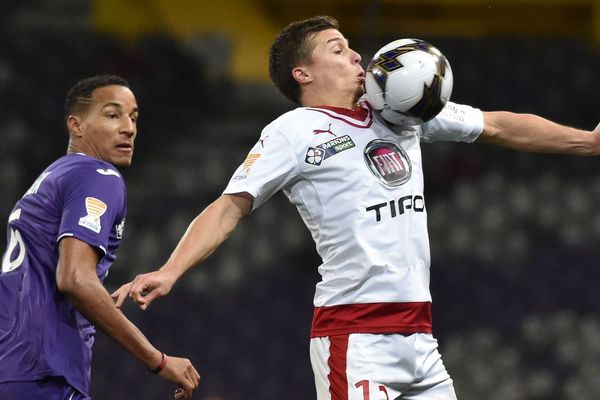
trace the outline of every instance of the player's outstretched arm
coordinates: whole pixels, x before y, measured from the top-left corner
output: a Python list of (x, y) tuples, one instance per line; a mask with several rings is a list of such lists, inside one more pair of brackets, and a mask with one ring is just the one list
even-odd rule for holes
[(161, 367), (160, 371), (156, 371), (162, 377), (178, 384), (184, 390), (178, 394), (179, 398), (191, 398), (192, 393), (198, 386), (201, 377), (188, 359), (168, 356), (164, 359), (163, 354), (152, 345), (138, 328), (130, 321), (124, 315), (115, 305), (110, 296), (96, 275), (96, 267), (98, 260), (98, 253), (88, 244), (73, 237), (66, 237), (61, 240), (59, 246), (59, 261), (56, 273), (57, 285), (60, 292), (67, 296), (77, 309), (92, 323), (141, 361), (151, 370)]
[(519, 114), (508, 112), (484, 112), (484, 130), (476, 142), (487, 143), (529, 152), (556, 153), (593, 156), (600, 155), (600, 124), (592, 131), (581, 130), (561, 125), (533, 114)]
[(251, 211), (253, 198), (248, 192), (231, 195), (223, 195), (211, 204), (193, 220), (168, 260), (159, 270), (137, 276), (134, 280), (120, 287), (111, 295), (119, 308), (128, 296), (138, 303), (144, 311), (154, 299), (168, 294), (176, 281), (192, 266), (201, 262), (211, 255), (232, 233), (241, 219)]

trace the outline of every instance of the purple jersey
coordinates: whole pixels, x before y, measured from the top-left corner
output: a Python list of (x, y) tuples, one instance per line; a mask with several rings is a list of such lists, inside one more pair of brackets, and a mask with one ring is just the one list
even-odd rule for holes
[(74, 237), (96, 248), (101, 258), (96, 268), (98, 277), (103, 280), (116, 257), (115, 252), (120, 243), (126, 212), (126, 190), (123, 179), (114, 166), (83, 154), (69, 154), (57, 160), (46, 169), (17, 203), (9, 216), (8, 231), (8, 246), (3, 258), (0, 279), (0, 382), (12, 381), (37, 380), (47, 376), (62, 376), (74, 387), (88, 396), (90, 384), (91, 352), (95, 330), (66, 297), (57, 290), (56, 273), (58, 258), (58, 242), (65, 237)]

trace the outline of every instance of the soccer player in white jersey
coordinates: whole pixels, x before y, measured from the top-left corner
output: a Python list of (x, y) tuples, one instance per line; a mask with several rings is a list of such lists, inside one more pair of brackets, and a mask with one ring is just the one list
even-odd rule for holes
[(403, 128), (390, 126), (374, 113), (363, 97), (364, 72), (359, 54), (352, 50), (333, 18), (322, 16), (292, 23), (278, 35), (270, 51), (270, 75), (277, 88), (300, 107), (284, 114), (265, 127), (259, 139), (235, 173), (221, 196), (194, 219), (169, 259), (158, 271), (141, 275), (112, 294), (119, 306), (130, 295), (145, 310), (154, 299), (168, 293), (177, 279), (193, 266), (207, 258), (230, 234), (245, 215), (263, 205), (275, 192), (282, 190), (296, 207), (311, 233), (322, 261), (319, 269), (322, 279), (317, 285), (314, 300), (315, 309), (311, 332), (310, 354), (319, 400), (359, 400), (376, 399), (447, 400), (456, 398), (452, 382), (441, 360), (431, 328), (431, 298), (429, 290), (429, 270), (430, 262), (420, 142), (440, 140), (490, 143), (527, 151), (600, 155), (600, 127), (591, 132), (565, 127), (534, 115), (503, 112), (483, 112), (472, 107), (450, 103), (435, 119), (421, 126)]

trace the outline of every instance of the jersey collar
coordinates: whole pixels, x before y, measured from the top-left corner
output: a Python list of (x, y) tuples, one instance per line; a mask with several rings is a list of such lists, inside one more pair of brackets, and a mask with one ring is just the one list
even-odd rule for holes
[(351, 109), (341, 108), (339, 107), (325, 106), (307, 107), (308, 110), (320, 112), (325, 114), (335, 119), (341, 120), (353, 126), (367, 128), (372, 124), (372, 111), (367, 102), (360, 102), (355, 109)]

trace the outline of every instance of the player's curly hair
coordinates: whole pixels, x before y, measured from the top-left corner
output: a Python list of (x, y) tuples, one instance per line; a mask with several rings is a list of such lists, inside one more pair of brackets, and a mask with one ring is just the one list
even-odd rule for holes
[(92, 100), (92, 95), (95, 89), (107, 86), (114, 85), (129, 87), (129, 84), (127, 80), (117, 75), (99, 75), (87, 78), (86, 78), (79, 81), (68, 91), (65, 102), (64, 109), (64, 114), (65, 122), (69, 116), (83, 111), (88, 107)]
[(289, 99), (300, 105), (300, 86), (297, 81), (293, 78), (291, 70), (301, 64), (309, 62), (314, 46), (310, 41), (315, 35), (324, 30), (331, 29), (339, 29), (339, 23), (335, 18), (328, 16), (317, 16), (312, 18), (291, 23), (279, 34), (272, 44), (269, 55), (269, 74), (272, 81), (281, 93)]

